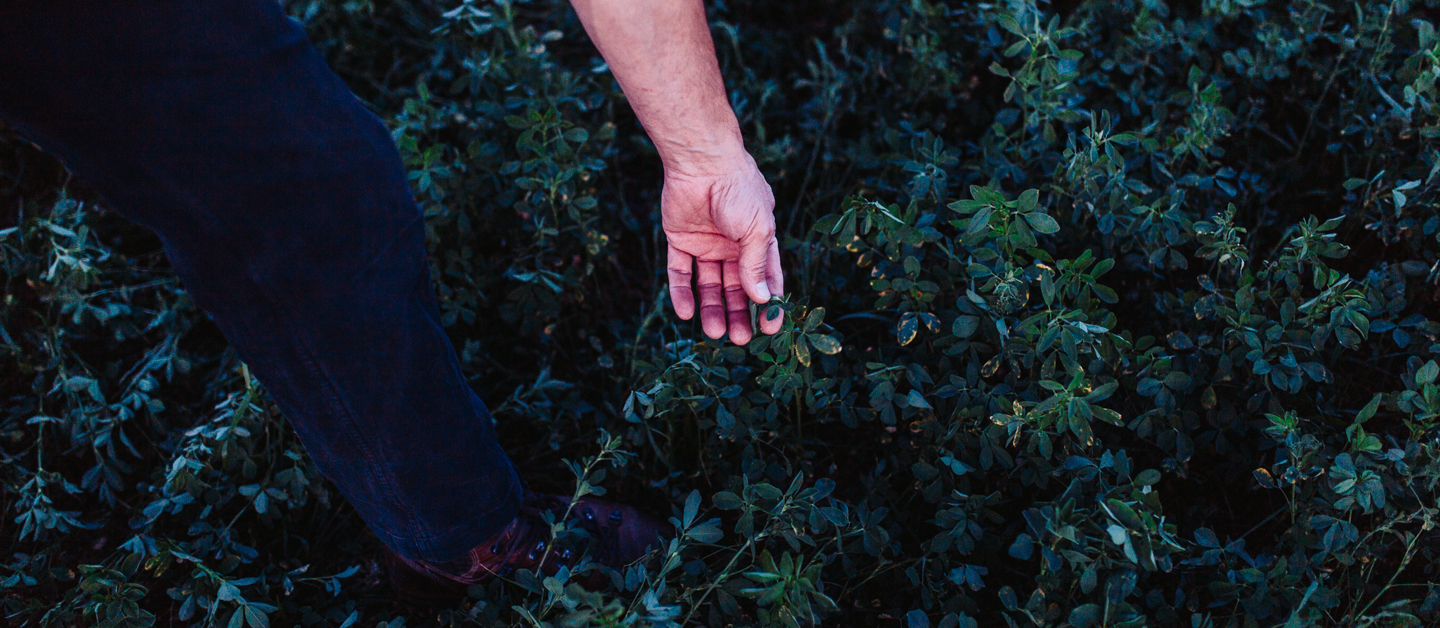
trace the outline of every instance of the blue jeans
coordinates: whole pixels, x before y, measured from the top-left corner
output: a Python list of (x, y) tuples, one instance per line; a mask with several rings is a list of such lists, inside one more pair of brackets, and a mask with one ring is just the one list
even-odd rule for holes
[(517, 473), (495, 439), (491, 416), (463, 378), (452, 344), (442, 329), (425, 251), (422, 215), (414, 202), (398, 152), (383, 125), (327, 67), (296, 22), (288, 18), (274, 0), (0, 0), (0, 114), (97, 190), (114, 210), (157, 233), (179, 278), (271, 394), (319, 466), (383, 542), (407, 558), (445, 561), (456, 557), (501, 530), (517, 514), (522, 490)]

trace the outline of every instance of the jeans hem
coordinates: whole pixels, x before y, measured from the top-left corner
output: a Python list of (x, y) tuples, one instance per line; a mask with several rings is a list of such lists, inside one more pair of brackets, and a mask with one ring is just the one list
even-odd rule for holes
[(459, 557), (501, 531), (518, 515), (523, 498), (524, 488), (512, 463), (507, 460), (511, 473), (510, 489), (503, 501), (481, 514), (443, 533), (423, 538), (399, 537), (376, 530), (376, 534), (385, 545), (407, 559), (440, 562), (450, 561)]

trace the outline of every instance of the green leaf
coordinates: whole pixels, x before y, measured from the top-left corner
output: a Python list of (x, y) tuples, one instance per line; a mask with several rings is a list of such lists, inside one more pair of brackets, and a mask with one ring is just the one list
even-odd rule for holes
[(908, 612), (906, 616), (906, 628), (931, 628), (930, 620), (923, 610), (916, 609)]
[(993, 213), (992, 209), (986, 207), (977, 211), (969, 220), (966, 232), (966, 237), (973, 238), (985, 232), (989, 227), (989, 220)]
[(1118, 388), (1118, 382), (1111, 381), (1097, 387), (1084, 397), (1085, 400), (1091, 402), (1098, 402), (1103, 401), (1111, 396)]
[(1105, 258), (1098, 261), (1090, 271), (1088, 274), (1095, 279), (1105, 274), (1112, 269), (1115, 263), (1113, 259), (1109, 258)]
[(909, 407), (930, 409), (931, 407), (918, 390), (912, 390), (908, 394), (906, 398)]
[(716, 421), (719, 428), (727, 432), (734, 429), (735, 421), (735, 415), (723, 404), (716, 404)]
[(812, 231), (820, 233), (832, 234), (838, 230), (840, 222), (843, 216), (839, 214), (829, 214), (815, 221), (812, 226)]
[(1165, 386), (1173, 390), (1182, 390), (1189, 386), (1191, 382), (1191, 378), (1188, 374), (1178, 371), (1172, 371), (1166, 375), (1164, 382)]
[(1360, 451), (1369, 452), (1376, 452), (1382, 449), (1382, 443), (1376, 435), (1367, 434), (1362, 431), (1354, 443), (1356, 449)]
[(1088, 603), (1076, 607), (1071, 611), (1067, 619), (1068, 623), (1075, 628), (1088, 628), (1096, 624), (1100, 618), (1100, 607), (1094, 603)]
[(962, 315), (957, 317), (952, 327), (952, 331), (953, 335), (959, 338), (968, 338), (975, 333), (979, 325), (979, 318), (972, 315)]
[(734, 493), (726, 491), (722, 491), (714, 494), (712, 500), (716, 507), (722, 510), (733, 510), (741, 508), (744, 505), (742, 500)]
[(241, 594), (238, 588), (233, 584), (229, 582), (224, 582), (219, 587), (216, 594), (217, 599), (224, 601), (232, 601), (240, 598)]
[(1020, 560), (1027, 560), (1032, 556), (1034, 548), (1034, 542), (1031, 536), (1025, 533), (1020, 533), (1010, 546), (1008, 550), (1009, 555)]
[(1022, 213), (1030, 213), (1038, 204), (1039, 191), (1035, 189), (1029, 189), (1022, 192), (1018, 199), (1018, 210)]
[(1115, 304), (1119, 302), (1118, 296), (1114, 290), (1106, 286), (1097, 283), (1090, 286), (1097, 298), (1106, 303)]
[(912, 465), (912, 474), (920, 481), (925, 482), (933, 479), (939, 475), (939, 469), (932, 465), (923, 461), (918, 461)]
[(701, 500), (701, 496), (698, 490), (692, 490), (687, 497), (684, 507), (682, 517), (682, 528), (686, 528), (690, 527), (698, 513)]
[(1001, 12), (995, 16), (996, 22), (1005, 30), (1013, 34), (1024, 37), (1024, 33), (1016, 19), (1011, 14)]
[(1344, 347), (1352, 349), (1358, 348), (1360, 341), (1360, 335), (1348, 328), (1338, 327), (1334, 329), (1337, 341)]
[(1434, 383), (1440, 375), (1440, 366), (1432, 359), (1416, 371), (1415, 379), (1417, 386), (1423, 386)]
[(270, 624), (266, 615), (254, 606), (245, 606), (244, 609), (247, 622), (250, 628), (269, 628)]
[(1060, 227), (1057, 221), (1048, 215), (1040, 212), (1025, 213), (1023, 216), (1025, 221), (1035, 232), (1045, 234), (1052, 234), (1058, 232)]
[(1354, 420), (1354, 424), (1358, 425), (1366, 421), (1375, 415), (1379, 408), (1384, 395), (1380, 393), (1376, 393), (1368, 403), (1357, 414)]
[(1159, 393), (1162, 389), (1163, 383), (1159, 380), (1152, 378), (1143, 378), (1138, 384), (1136, 390), (1137, 393), (1144, 396), (1153, 396)]
[(774, 320), (781, 315), (782, 309), (779, 303), (771, 301), (764, 310), (763, 316), (766, 321)]
[(695, 526), (686, 533), (690, 538), (700, 543), (712, 544), (718, 541), (722, 538), (723, 534), (719, 527), (720, 519), (712, 519)]
[(1136, 512), (1127, 504), (1114, 498), (1108, 498), (1103, 501), (1109, 513), (1113, 515), (1116, 520), (1127, 528), (1137, 531), (1144, 531), (1144, 527), (1143, 522)]

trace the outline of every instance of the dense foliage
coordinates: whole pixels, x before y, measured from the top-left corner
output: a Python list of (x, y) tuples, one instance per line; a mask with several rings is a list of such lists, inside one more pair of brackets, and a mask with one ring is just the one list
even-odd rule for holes
[(0, 141), (0, 435), (6, 557), (0, 571), (5, 621), (13, 625), (754, 626), (1413, 626), (1440, 621), (1440, 366), (1440, 181), (1440, 48), (1433, 3), (1252, 0), (939, 3), (928, 0), (822, 3), (717, 0), (709, 6), (721, 64), (752, 151), (774, 186), (788, 282), (786, 329), (742, 348), (709, 339), (667, 311), (658, 210), (659, 159), (564, 1), (295, 0), (289, 6), (339, 73), (392, 127), (424, 209), (444, 320), (507, 445), (535, 488), (556, 492), (597, 490), (674, 517), (685, 532), (651, 566), (626, 570), (602, 591), (528, 574), (479, 588), (455, 608), (419, 608), (393, 602), (365, 528), (319, 474), (264, 392), (168, 271), (154, 237), (114, 216), (62, 168), (10, 131)]

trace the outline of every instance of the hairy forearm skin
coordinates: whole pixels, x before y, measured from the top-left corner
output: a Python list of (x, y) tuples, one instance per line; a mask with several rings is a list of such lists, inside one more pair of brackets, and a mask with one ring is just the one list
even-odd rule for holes
[(751, 162), (744, 148), (739, 125), (727, 99), (701, 0), (570, 0), (586, 30), (604, 58), (657, 149), (669, 176), (711, 176)]

